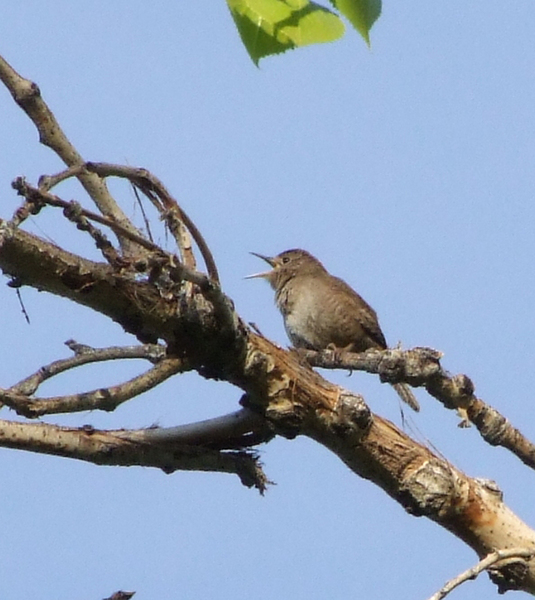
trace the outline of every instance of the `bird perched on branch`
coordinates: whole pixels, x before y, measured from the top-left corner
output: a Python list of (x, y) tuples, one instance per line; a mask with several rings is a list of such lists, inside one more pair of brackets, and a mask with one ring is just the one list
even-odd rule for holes
[[(251, 253), (264, 260), (271, 266), (273, 270), (249, 276), (249, 278), (261, 277), (267, 280), (275, 291), (276, 304), (282, 314), (286, 331), (293, 345), (297, 348), (303, 348), (317, 351), (329, 348), (354, 352), (362, 352), (370, 348), (386, 349), (387, 345), (375, 312), (360, 295), (341, 279), (330, 274), (318, 259), (300, 248), (285, 251), (274, 257), (269, 257), (255, 253)], [(403, 401), (416, 411), (420, 410), (419, 405), (413, 393), (405, 383), (391, 384)]]

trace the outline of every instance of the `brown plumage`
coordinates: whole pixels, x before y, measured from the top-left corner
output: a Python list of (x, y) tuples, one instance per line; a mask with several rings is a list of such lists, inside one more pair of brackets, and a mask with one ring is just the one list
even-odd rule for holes
[[(271, 271), (250, 276), (266, 278), (274, 290), (276, 303), (283, 316), (286, 331), (293, 345), (297, 348), (320, 350), (330, 347), (355, 352), (362, 352), (370, 348), (387, 349), (387, 343), (380, 327), (376, 313), (370, 305), (346, 283), (341, 279), (331, 275), (317, 259), (309, 253), (300, 249), (286, 250), (273, 258), (253, 253), (267, 262), (272, 267)], [(417, 411), (419, 410), (418, 402), (406, 384), (392, 384), (403, 401)]]

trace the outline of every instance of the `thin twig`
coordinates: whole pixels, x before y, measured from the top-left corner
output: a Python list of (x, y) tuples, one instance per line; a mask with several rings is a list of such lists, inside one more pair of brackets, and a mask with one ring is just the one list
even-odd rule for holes
[(38, 188), (44, 192), (49, 192), (53, 187), (66, 180), (73, 177), (77, 177), (82, 171), (86, 171), (85, 167), (85, 163), (79, 165), (75, 165), (64, 170), (56, 174), (50, 175), (42, 175), (38, 181)]
[[(32, 121), (38, 130), (40, 142), (54, 151), (68, 167), (78, 167), (84, 164), (84, 160), (62, 130), (53, 113), (43, 99), (39, 87), (35, 83), (21, 76), (0, 56), (0, 79), (6, 86), (12, 95), (13, 99)], [(104, 181), (96, 174), (81, 169), (76, 175), (82, 185), (101, 212), (121, 225), (122, 229), (134, 234), (138, 231), (117, 204), (109, 192)], [(130, 255), (130, 249), (129, 238), (126, 244), (124, 238), (119, 238), (125, 254)]]
[(30, 318), (28, 313), (23, 302), (19, 287), (15, 287), (17, 298), (19, 302), (20, 307), (27, 324), (29, 325), (30, 323)]
[(467, 581), (475, 579), (482, 572), (498, 562), (505, 559), (516, 558), (532, 558), (535, 554), (535, 549), (517, 548), (509, 548), (511, 549), (498, 550), (489, 554), (477, 564), (446, 583), (439, 591), (429, 598), (429, 600), (442, 600), (454, 589)]
[(180, 358), (165, 358), (146, 372), (121, 384), (76, 394), (46, 398), (31, 398), (18, 392), (0, 389), (0, 401), (14, 410), (20, 415), (30, 418), (36, 418), (44, 415), (94, 410), (113, 411), (121, 404), (155, 387), (176, 373), (183, 372), (188, 369), (187, 364)]
[[(190, 232), (198, 247), (203, 257), (210, 279), (219, 283), (219, 277), (216, 265), (211, 252), (202, 235), (194, 223), (177, 202), (169, 193), (161, 181), (147, 170), (142, 168), (135, 168), (107, 163), (92, 163), (86, 163), (86, 168), (91, 172), (96, 173), (102, 177), (114, 176), (126, 178), (141, 189), (147, 195), (151, 192), (156, 193), (165, 209), (164, 218), (169, 214), (172, 219), (175, 214), (184, 224)], [(191, 268), (186, 260), (186, 266)]]
[(141, 213), (146, 231), (146, 233), (149, 239), (154, 242), (154, 238), (152, 234), (150, 223), (142, 201), (137, 187), (131, 183), (131, 188), (133, 192), (136, 199), (136, 203)]
[(68, 207), (64, 208), (63, 213), (66, 218), (75, 224), (78, 230), (87, 232), (95, 242), (96, 247), (100, 250), (103, 256), (109, 264), (118, 267), (122, 265), (128, 264), (121, 256), (107, 237), (101, 230), (94, 226), (88, 218), (83, 215), (83, 210), (80, 204), (75, 201), (70, 201)]
[(165, 357), (165, 350), (164, 346), (151, 344), (120, 347), (94, 348), (78, 343), (73, 340), (68, 340), (65, 344), (76, 354), (71, 357), (55, 361), (42, 367), (37, 371), (10, 387), (8, 391), (28, 396), (34, 394), (40, 385), (45, 381), (55, 376), (77, 367), (88, 364), (113, 360), (136, 359), (144, 359), (156, 364)]
[[(148, 240), (136, 231), (132, 232), (111, 218), (101, 215), (80, 207), (79, 214), (94, 221), (107, 226), (119, 237), (124, 237), (148, 250), (162, 252), (159, 246)], [(18, 178), (13, 181), (12, 186), (19, 194), (23, 196), (30, 202), (41, 203), (65, 209), (69, 209), (71, 203), (62, 199), (57, 196), (30, 185), (22, 178)]]
[[(197, 271), (191, 270), (181, 264), (175, 256), (166, 252), (157, 245), (140, 235), (131, 233), (112, 220), (87, 210), (80, 207), (79, 214), (87, 218), (107, 226), (119, 236), (127, 238), (148, 250), (152, 251), (164, 261), (170, 269), (174, 271), (176, 281), (183, 279), (197, 285), (210, 301), (218, 303), (222, 296), (219, 286), (216, 281)], [(40, 202), (65, 209), (69, 209), (73, 205), (52, 194), (43, 191), (30, 185), (22, 178), (17, 178), (11, 185), (15, 189), (29, 201)]]

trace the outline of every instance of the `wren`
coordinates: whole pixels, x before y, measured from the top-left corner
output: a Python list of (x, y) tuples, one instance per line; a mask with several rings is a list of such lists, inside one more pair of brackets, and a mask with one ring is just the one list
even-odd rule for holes
[[(260, 277), (265, 278), (275, 291), (275, 302), (283, 317), (285, 329), (294, 347), (319, 351), (328, 348), (353, 352), (362, 352), (370, 348), (387, 349), (387, 344), (374, 309), (343, 280), (330, 274), (319, 260), (306, 251), (297, 248), (283, 252), (272, 258), (255, 253), (251, 253), (264, 260), (273, 268), (269, 271), (250, 276), (249, 278)], [(419, 405), (414, 395), (407, 385), (403, 383), (391, 384), (402, 400), (415, 410), (419, 411)]]

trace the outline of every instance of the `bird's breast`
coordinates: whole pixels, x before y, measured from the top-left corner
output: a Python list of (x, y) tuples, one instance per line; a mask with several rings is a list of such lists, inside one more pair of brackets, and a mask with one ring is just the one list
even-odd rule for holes
[(350, 349), (359, 352), (371, 347), (383, 347), (383, 338), (374, 311), (352, 290), (347, 290), (345, 284), (341, 287), (334, 278), (296, 278), (277, 291), (276, 298), (277, 305), (283, 316), (286, 332), (294, 346), (318, 350), (331, 346)]
[(324, 317), (325, 317), (322, 305), (324, 298), (317, 294), (313, 281), (304, 281), (298, 285), (286, 286), (279, 291), (276, 298), (277, 305), (283, 316), (285, 329), (293, 345), (298, 347), (318, 350), (327, 346), (330, 342), (326, 340), (326, 335)]

